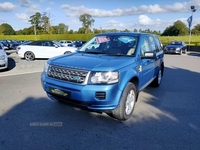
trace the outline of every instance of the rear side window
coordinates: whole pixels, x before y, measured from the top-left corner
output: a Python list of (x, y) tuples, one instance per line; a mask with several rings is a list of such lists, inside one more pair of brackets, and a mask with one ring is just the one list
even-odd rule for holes
[(162, 51), (162, 46), (157, 36), (154, 36), (155, 41), (158, 48), (158, 51)]

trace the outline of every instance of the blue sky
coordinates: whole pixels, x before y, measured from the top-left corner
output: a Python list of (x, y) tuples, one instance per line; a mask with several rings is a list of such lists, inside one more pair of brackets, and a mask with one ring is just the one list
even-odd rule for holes
[(51, 25), (58, 25), (59, 23), (63, 23), (69, 26), (69, 29), (77, 30), (82, 26), (79, 20), (79, 16), (85, 13), (89, 13), (95, 21), (92, 28), (101, 29), (113, 29), (122, 30), (127, 29), (132, 31), (135, 29), (147, 29), (159, 31), (164, 31), (168, 26), (173, 25), (174, 21), (180, 20), (188, 26), (187, 19), (192, 15), (191, 6), (195, 6), (197, 11), (193, 13), (193, 19), (192, 26), (193, 28), (196, 24), (200, 24), (200, 0), (165, 0), (167, 1), (159, 0), (102, 0), (98, 1), (90, 0), (28, 0), (11, 0), (3, 1), (1, 0), (0, 5), (0, 24), (5, 23), (10, 24), (13, 28), (15, 30), (23, 29), (31, 26), (28, 21), (31, 15), (33, 15), (37, 12), (44, 13), (42, 12), (47, 12), (48, 16), (50, 16)]

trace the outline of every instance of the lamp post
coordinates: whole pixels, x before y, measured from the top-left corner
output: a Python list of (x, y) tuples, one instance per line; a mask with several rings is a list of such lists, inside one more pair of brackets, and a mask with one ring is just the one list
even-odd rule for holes
[(192, 15), (188, 18), (187, 22), (188, 20), (189, 30), (189, 49), (190, 51), (190, 47), (191, 35), (191, 29), (193, 17), (193, 14), (196, 10), (195, 6), (191, 6), (191, 9)]

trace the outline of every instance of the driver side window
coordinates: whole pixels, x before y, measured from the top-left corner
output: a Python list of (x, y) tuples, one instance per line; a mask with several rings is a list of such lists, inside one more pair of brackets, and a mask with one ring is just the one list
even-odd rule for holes
[(150, 51), (151, 50), (149, 45), (147, 37), (144, 37), (142, 41), (142, 42), (141, 46), (142, 44), (141, 49), (141, 56), (144, 56), (144, 52)]

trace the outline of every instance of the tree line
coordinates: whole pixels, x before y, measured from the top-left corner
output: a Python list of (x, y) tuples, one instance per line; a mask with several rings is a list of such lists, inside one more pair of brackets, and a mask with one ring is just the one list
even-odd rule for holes
[[(189, 34), (189, 30), (187, 26), (183, 22), (179, 20), (175, 22), (174, 23), (174, 24), (168, 27), (161, 33), (161, 31), (155, 31), (148, 29), (143, 30), (141, 29), (136, 29), (130, 30), (126, 29), (122, 30), (112, 29), (106, 30), (108, 29), (97, 29), (95, 28), (91, 29), (95, 21), (90, 14), (84, 14), (79, 16), (79, 21), (82, 22), (82, 27), (80, 27), (77, 31), (69, 30), (69, 26), (64, 24), (65, 23), (59, 23), (59, 24), (55, 26), (51, 25), (51, 15), (45, 12), (41, 14), (40, 12), (36, 12), (34, 15), (30, 16), (29, 21), (31, 25), (29, 28), (19, 29), (21, 30), (15, 31), (12, 27), (12, 26), (6, 23), (1, 24), (0, 27), (0, 34), (9, 35), (31, 35), (35, 34), (39, 35), (44, 34), (80, 34), (95, 33), (95, 34), (107, 32), (136, 32), (151, 33), (163, 36), (184, 36)], [(200, 35), (200, 24), (197, 24), (190, 32), (194, 35)]]

